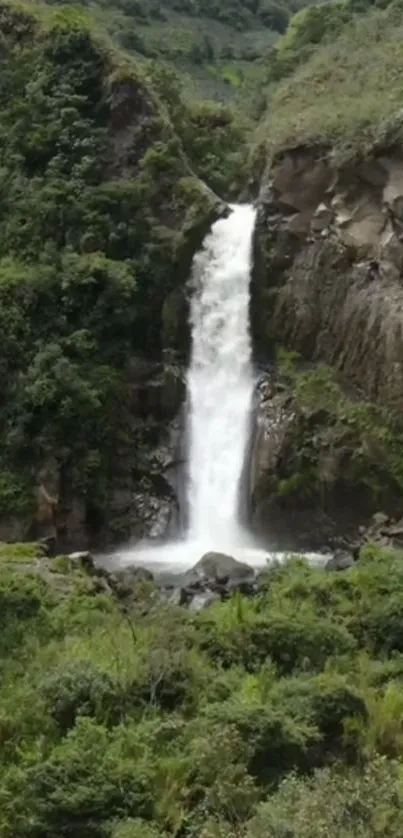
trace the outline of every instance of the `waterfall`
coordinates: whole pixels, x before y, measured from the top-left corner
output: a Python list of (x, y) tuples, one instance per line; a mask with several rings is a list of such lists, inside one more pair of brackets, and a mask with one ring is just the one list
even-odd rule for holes
[(225, 552), (258, 566), (266, 563), (267, 551), (258, 547), (252, 535), (244, 531), (240, 523), (240, 484), (248, 450), (254, 382), (249, 317), (250, 276), (255, 209), (248, 205), (231, 206), (231, 215), (214, 223), (192, 265), (190, 317), (192, 344), (191, 360), (187, 376), (187, 420), (188, 460), (186, 497), (188, 517), (187, 531), (181, 540), (158, 545), (147, 543), (119, 552), (115, 560), (122, 564), (143, 563), (155, 570), (182, 570), (191, 566), (209, 551)]
[[(240, 521), (240, 486), (250, 448), (249, 442), (254, 384), (249, 317), (250, 278), (255, 210), (249, 205), (232, 206), (230, 216), (216, 222), (207, 236), (199, 253), (194, 257), (191, 279), (190, 321), (192, 342), (191, 360), (187, 376), (187, 434), (188, 446), (187, 493), (188, 527), (183, 539), (162, 544), (145, 543), (114, 553), (114, 565), (144, 564), (157, 572), (179, 573), (195, 564), (208, 551), (225, 552), (256, 567), (265, 565), (269, 558), (283, 559), (283, 555), (266, 549), (242, 528)], [(314, 553), (306, 555), (315, 562), (319, 559)]]
[(233, 206), (229, 217), (217, 221), (203, 243), (202, 249), (195, 257), (193, 262), (191, 313), (192, 354), (187, 379), (189, 410), (188, 420), (189, 460), (188, 502), (189, 520), (188, 539), (212, 550), (228, 550), (239, 547), (244, 537), (239, 524), (239, 499), (240, 481), (249, 435), (250, 414), (254, 385), (251, 360), (251, 342), (249, 328), (249, 290), (253, 228), (255, 221), (255, 209), (248, 205)]

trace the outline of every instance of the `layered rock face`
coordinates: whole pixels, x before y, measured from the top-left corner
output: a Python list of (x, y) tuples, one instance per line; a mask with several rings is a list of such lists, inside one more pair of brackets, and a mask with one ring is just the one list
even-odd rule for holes
[(255, 281), (254, 328), (259, 351), (268, 336), (300, 352), (305, 359), (325, 361), (335, 366), (369, 398), (399, 409), (403, 408), (403, 334), (402, 330), (403, 290), (401, 279), (403, 264), (403, 156), (395, 152), (383, 153), (372, 160), (340, 171), (334, 171), (328, 158), (318, 150), (308, 151), (303, 149), (287, 153), (274, 166), (260, 194), (257, 248), (258, 266)]
[[(325, 397), (326, 381), (322, 381), (308, 403), (302, 400), (303, 388), (286, 387), (269, 375), (260, 390), (260, 421), (253, 462), (252, 514), (256, 530), (271, 534), (280, 546), (316, 547), (336, 542), (341, 533), (351, 533), (379, 507), (399, 514), (401, 493), (399, 472), (403, 458), (399, 422), (403, 404), (403, 281), (403, 154), (397, 149), (378, 151), (371, 160), (337, 170), (327, 149), (293, 149), (276, 160), (261, 188), (255, 246), (255, 269), (252, 299), (252, 321), (257, 357), (265, 362), (272, 347), (279, 344), (299, 353), (306, 369), (323, 362), (338, 373), (339, 405), (348, 397), (348, 407), (339, 407), (336, 386), (332, 381), (332, 400)], [(396, 425), (380, 430), (382, 422), (376, 411), (387, 407)], [(393, 442), (393, 458), (387, 448)]]

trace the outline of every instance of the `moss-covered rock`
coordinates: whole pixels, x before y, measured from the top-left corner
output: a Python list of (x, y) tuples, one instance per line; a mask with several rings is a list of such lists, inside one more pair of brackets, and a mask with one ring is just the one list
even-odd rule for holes
[(252, 513), (255, 528), (286, 549), (323, 547), (340, 543), (343, 538), (356, 538), (360, 525), (366, 525), (377, 510), (384, 509), (391, 514), (400, 516), (403, 484), (403, 425), (399, 416), (348, 394), (334, 370), (324, 365), (306, 369), (295, 361), (292, 353), (284, 353), (279, 368), (279, 380), (260, 385), (260, 432), (255, 442), (252, 465), (253, 478)]

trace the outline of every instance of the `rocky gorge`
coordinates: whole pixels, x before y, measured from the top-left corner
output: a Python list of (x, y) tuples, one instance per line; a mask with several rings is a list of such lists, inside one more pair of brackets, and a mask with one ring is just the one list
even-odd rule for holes
[[(403, 199), (402, 163), (396, 151), (380, 150), (376, 157), (343, 170), (332, 168), (331, 151), (295, 149), (284, 154), (266, 173), (257, 201), (258, 215), (255, 237), (255, 257), (251, 297), (251, 318), (255, 357), (261, 371), (256, 393), (256, 427), (245, 480), (248, 485), (248, 525), (275, 549), (331, 549), (356, 540), (360, 526), (368, 527), (372, 515), (380, 510), (397, 517), (401, 511), (401, 476), (399, 462), (403, 434), (398, 417), (402, 401), (400, 363), (402, 355), (400, 314), (401, 294), (400, 276), (403, 247), (400, 237), (400, 205)], [(170, 530), (157, 501), (155, 507), (160, 523), (154, 531), (151, 526), (140, 534), (163, 536)], [(171, 416), (177, 428), (185, 392), (181, 388)], [(185, 304), (176, 326), (186, 335)], [(177, 511), (181, 505), (174, 488), (169, 500)], [(274, 351), (278, 345), (288, 348), (282, 356)], [(183, 380), (183, 362), (176, 375)]]
[[(281, 193), (281, 165), (273, 169), (273, 184), (260, 195), (251, 304), (255, 352), (261, 371), (257, 392), (256, 428), (249, 470), (248, 524), (258, 535), (264, 534), (274, 549), (318, 549), (335, 547), (343, 536), (354, 540), (359, 525), (368, 525), (371, 515), (380, 510), (398, 516), (400, 508), (400, 481), (391, 473), (385, 448), (401, 440), (398, 422), (390, 431), (388, 422), (375, 411), (366, 428), (342, 428), (335, 418), (335, 404), (381, 406), (397, 412), (402, 397), (400, 384), (399, 255), (402, 246), (394, 225), (393, 205), (382, 204), (383, 192), (358, 181), (355, 187), (355, 203), (341, 215), (339, 192), (326, 192), (329, 176), (319, 164), (321, 192), (308, 164), (300, 170), (291, 154), (283, 165), (293, 174)], [(131, 392), (130, 437), (120, 448), (118, 470), (109, 484), (101, 515), (79, 498), (58, 503), (57, 512), (47, 512), (54, 496), (61, 497), (58, 475), (41, 469), (36, 536), (57, 535), (58, 545), (84, 550), (89, 545), (118, 544), (127, 539), (162, 538), (177, 534), (184, 498), (179, 495), (186, 454), (183, 440), (185, 400), (184, 382), (187, 336), (185, 296), (169, 334), (171, 340), (178, 330), (184, 337), (181, 347), (166, 345), (163, 363), (133, 357), (128, 372)], [(317, 393), (308, 405), (295, 393), (299, 373), (315, 386), (314, 373), (323, 362), (317, 381)], [(275, 344), (298, 352), (292, 381), (281, 359), (275, 364)], [(364, 477), (360, 488), (360, 466), (349, 467), (352, 452), (357, 453), (357, 439), (364, 448), (361, 465)], [(383, 439), (372, 439), (371, 422), (388, 426)], [(318, 480), (311, 478), (311, 456), (318, 471)], [(374, 473), (373, 487), (366, 480), (368, 470)], [(304, 204), (291, 190), (304, 192)], [(305, 181), (313, 178), (312, 193)], [(372, 235), (376, 219), (378, 239)], [(11, 537), (22, 536), (19, 527)], [(290, 212), (293, 203), (299, 206), (296, 212)], [(389, 182), (385, 174), (383, 191)], [(333, 387), (332, 398), (325, 391)]]

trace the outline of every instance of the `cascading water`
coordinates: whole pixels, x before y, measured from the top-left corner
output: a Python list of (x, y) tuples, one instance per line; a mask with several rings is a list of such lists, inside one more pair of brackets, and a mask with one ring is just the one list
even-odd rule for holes
[(249, 423), (254, 384), (251, 360), (251, 343), (249, 329), (249, 287), (253, 228), (255, 220), (255, 210), (250, 205), (233, 206), (229, 217), (216, 221), (201, 250), (195, 257), (193, 267), (193, 292), (191, 305), (192, 355), (187, 381), (189, 404), (189, 475), (188, 494), (189, 524), (188, 539), (209, 549), (227, 550), (239, 547), (245, 539), (238, 522), (240, 480), (249, 433)]
[(178, 572), (190, 567), (209, 551), (226, 552), (255, 566), (265, 565), (270, 551), (258, 548), (252, 536), (241, 527), (239, 520), (240, 482), (248, 446), (254, 381), (249, 323), (249, 291), (255, 209), (248, 205), (232, 206), (230, 215), (214, 224), (193, 262), (191, 313), (192, 353), (187, 379), (188, 399), (187, 435), (189, 443), (187, 485), (188, 528), (183, 540), (159, 545), (136, 546), (115, 555), (115, 561), (123, 565), (143, 563), (158, 571)]
[(251, 561), (255, 564), (266, 564), (267, 552), (257, 548), (251, 535), (244, 531), (239, 522), (240, 482), (249, 439), (251, 410), (254, 387), (251, 340), (249, 330), (249, 289), (252, 254), (252, 239), (256, 213), (251, 205), (232, 206), (229, 216), (216, 222), (207, 236), (199, 253), (195, 256), (192, 269), (192, 293), (190, 319), (192, 342), (191, 361), (187, 376), (188, 406), (187, 422), (188, 466), (186, 494), (188, 515), (188, 528), (182, 540), (157, 546), (147, 545), (123, 551), (115, 558), (122, 564), (143, 562), (152, 566), (175, 570), (191, 566), (208, 551), (230, 552), (232, 556)]

